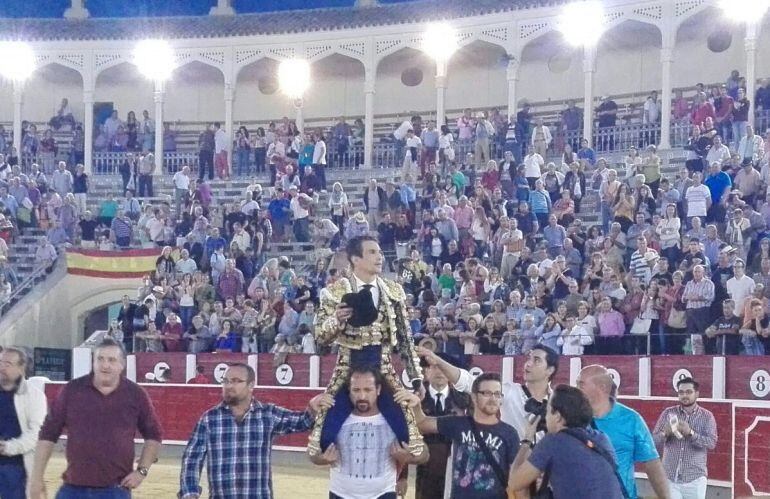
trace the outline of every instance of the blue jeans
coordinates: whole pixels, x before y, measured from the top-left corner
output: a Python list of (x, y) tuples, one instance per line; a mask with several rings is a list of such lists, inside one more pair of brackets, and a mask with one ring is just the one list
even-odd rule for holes
[(0, 498), (5, 499), (25, 499), (26, 479), (26, 473), (23, 465), (9, 464), (5, 465), (0, 465)]
[(64, 484), (59, 490), (54, 499), (130, 499), (131, 495), (130, 491), (120, 486), (115, 486), (104, 488), (91, 488)]
[(239, 176), (245, 174), (249, 174), (249, 162), (251, 153), (250, 149), (243, 148), (239, 148), (236, 152), (236, 171)]
[(732, 124), (732, 135), (733, 135), (732, 139), (735, 145), (736, 150), (738, 146), (742, 137), (746, 136), (746, 128), (749, 122), (744, 122), (734, 121)]

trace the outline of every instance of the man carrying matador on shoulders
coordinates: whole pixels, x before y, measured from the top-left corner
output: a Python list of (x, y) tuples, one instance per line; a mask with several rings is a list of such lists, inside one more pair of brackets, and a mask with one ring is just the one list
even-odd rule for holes
[(410, 455), (419, 456), (425, 451), (423, 439), (416, 426), (413, 412), (406, 405), (400, 406), (393, 400), (393, 394), (403, 387), (391, 362), (391, 354), (394, 348), (398, 351), (415, 391), (421, 384), (422, 374), (409, 326), (405, 292), (397, 282), (381, 277), (384, 258), (376, 238), (369, 236), (351, 238), (347, 245), (347, 255), (352, 267), (350, 277), (340, 279), (322, 290), (316, 321), (316, 340), (319, 345), (338, 344), (338, 358), (332, 377), (327, 387), (327, 393), (334, 397), (335, 403), (331, 408), (319, 413), (309, 439), (308, 452), (312, 457), (322, 453), (334, 442), (343, 424), (354, 409), (346, 388), (351, 367), (369, 366), (380, 370), (385, 382), (377, 401), (380, 411), (400, 442), (408, 442)]

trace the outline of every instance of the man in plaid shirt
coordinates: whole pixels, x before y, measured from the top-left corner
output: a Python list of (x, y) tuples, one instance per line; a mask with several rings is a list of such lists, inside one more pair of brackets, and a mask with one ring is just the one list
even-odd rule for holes
[(707, 452), (715, 448), (717, 440), (717, 428), (714, 416), (711, 412), (697, 404), (699, 393), (699, 383), (688, 377), (677, 381), (679, 405), (666, 408), (662, 413), (654, 428), (653, 435), (656, 446), (663, 446), (663, 464), (669, 483), (672, 499), (705, 499), (707, 490)]
[(331, 396), (321, 394), (313, 398), (304, 412), (292, 411), (270, 404), (263, 404), (252, 397), (255, 380), (255, 372), (249, 365), (237, 363), (230, 365), (222, 380), (223, 402), (204, 413), (195, 428), (183, 456), (180, 477), (180, 498), (200, 498), (202, 491), (199, 482), (204, 460), (207, 460), (210, 499), (241, 499), (252, 498), (269, 499), (273, 497), (270, 460), (272, 439), (276, 436), (307, 431), (311, 428), (318, 409), (331, 407)]

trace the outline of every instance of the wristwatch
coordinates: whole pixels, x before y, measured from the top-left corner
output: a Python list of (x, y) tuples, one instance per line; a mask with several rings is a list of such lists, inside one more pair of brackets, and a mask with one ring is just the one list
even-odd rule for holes
[(531, 450), (534, 446), (534, 442), (528, 439), (522, 439), (521, 441), (520, 439), (520, 444), (525, 444), (529, 446)]
[(138, 467), (136, 471), (141, 475), (144, 477), (147, 477), (149, 472), (148, 468), (144, 467)]

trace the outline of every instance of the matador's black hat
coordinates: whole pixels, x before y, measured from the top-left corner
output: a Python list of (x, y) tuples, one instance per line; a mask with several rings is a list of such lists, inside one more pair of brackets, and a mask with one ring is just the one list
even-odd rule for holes
[(347, 322), (350, 326), (357, 327), (362, 327), (372, 325), (377, 318), (378, 313), (374, 303), (371, 291), (368, 289), (363, 289), (354, 293), (347, 293), (342, 298), (342, 302), (353, 309), (353, 315)]

